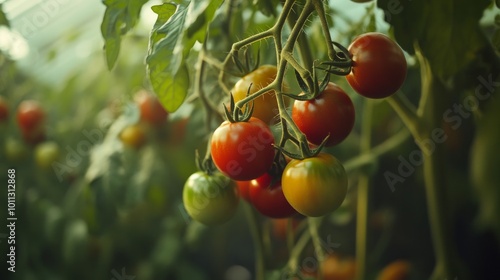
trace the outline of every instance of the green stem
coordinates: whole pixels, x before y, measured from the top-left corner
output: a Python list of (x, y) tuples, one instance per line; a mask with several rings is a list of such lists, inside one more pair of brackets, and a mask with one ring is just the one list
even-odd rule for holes
[(332, 42), (328, 24), (326, 17), (326, 13), (324, 7), (323, 1), (319, 0), (314, 0), (314, 5), (319, 17), (323, 31), (328, 51), (328, 54), (329, 58), (333, 60), (335, 57), (336, 53), (331, 42)]
[(265, 280), (265, 262), (263, 241), (260, 233), (255, 212), (251, 206), (248, 203), (244, 203), (245, 210), (249, 227), (252, 237), (254, 245), (255, 251), (255, 280)]
[(454, 246), (450, 220), (447, 216), (448, 202), (446, 195), (447, 185), (443, 146), (435, 142), (433, 136), (434, 130), (441, 127), (442, 117), (442, 113), (446, 108), (446, 104), (442, 101), (447, 100), (448, 91), (442, 83), (433, 75), (431, 67), (429, 63), (419, 50), (418, 45), (415, 52), (419, 60), (421, 69), (421, 75), (422, 93), (418, 111), (417, 112), (425, 128), (420, 135), (413, 135), (422, 152), (424, 161), (423, 166), (428, 212), (432, 238), (436, 259), (436, 266), (431, 279), (438, 279), (453, 278), (458, 274), (460, 278), (464, 277), (461, 273), (465, 271), (465, 267), (459, 263), (458, 255)]
[[(363, 174), (359, 176), (357, 195), (356, 244), (356, 260), (357, 264), (356, 269), (356, 279), (360, 280), (365, 279), (367, 247), (367, 226), (369, 203), (369, 178), (368, 174)], [(373, 102), (366, 99), (362, 124), (360, 148), (361, 154), (370, 154), (371, 148), (371, 130), (373, 115)]]
[[(310, 48), (308, 39), (304, 32), (301, 32), (298, 37), (297, 40), (300, 58), (304, 65), (306, 69), (312, 69), (314, 60), (312, 56), (312, 53)], [(289, 15), (287, 19), (290, 26), (291, 27), (295, 26), (294, 25), (298, 20), (298, 16), (296, 11), (292, 10)]]
[[(318, 218), (313, 217), (309, 217), (308, 220), (308, 226), (309, 230), (312, 240), (317, 258), (317, 263), (322, 263), (322, 262), (325, 258), (322, 246), (321, 244), (322, 242), (319, 235), (318, 228), (323, 218), (322, 217)], [(318, 275), (322, 276), (321, 266), (319, 266), (319, 268)]]
[(343, 164), (346, 172), (350, 173), (367, 165), (374, 164), (377, 159), (381, 156), (389, 152), (409, 138), (410, 134), (408, 130), (403, 129), (392, 136), (376, 146), (372, 148), (370, 154), (362, 154), (358, 156), (348, 160)]
[(413, 135), (422, 135), (422, 128), (421, 123), (416, 111), (417, 111), (415, 107), (400, 90), (399, 92), (386, 99), (389, 104), (399, 116), (405, 125), (412, 134)]

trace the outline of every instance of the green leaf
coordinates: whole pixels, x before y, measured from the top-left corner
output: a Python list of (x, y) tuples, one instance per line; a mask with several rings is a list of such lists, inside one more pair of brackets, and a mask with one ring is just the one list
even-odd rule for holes
[(101, 26), (101, 33), (105, 41), (104, 47), (106, 55), (107, 65), (109, 70), (112, 69), (118, 57), (119, 52), (120, 52), (121, 38), (124, 35), (137, 24), (142, 6), (149, 0), (104, 0), (103, 3), (106, 7), (106, 9)]
[(466, 0), (443, 0), (439, 1), (431, 0), (416, 1), (406, 0), (401, 1), (385, 0), (379, 0), (376, 5), (385, 12), (385, 20), (394, 28), (394, 36), (403, 49), (410, 53), (414, 53), (414, 44), (418, 44), (424, 56), (428, 59), (435, 74), (445, 80), (459, 71), (474, 59), (477, 51), (483, 46), (484, 42), (479, 25), (479, 21), (485, 9), (490, 4), (489, 0), (470, 1)]
[(187, 94), (189, 87), (189, 75), (186, 60), (192, 48), (197, 41), (204, 42), (208, 27), (214, 16), (216, 11), (222, 2), (221, 0), (209, 1), (194, 0), (186, 5), (182, 4), (176, 5), (168, 3), (152, 7), (152, 10), (159, 15), (151, 33), (150, 40), (149, 53), (146, 60), (148, 67), (149, 78), (153, 88), (159, 99), (168, 111), (173, 112), (177, 110), (183, 102)]
[(5, 13), (3, 12), (3, 8), (1, 4), (0, 5), (0, 26), (5, 25), (5, 26), (10, 27), (10, 24), (7, 18)]

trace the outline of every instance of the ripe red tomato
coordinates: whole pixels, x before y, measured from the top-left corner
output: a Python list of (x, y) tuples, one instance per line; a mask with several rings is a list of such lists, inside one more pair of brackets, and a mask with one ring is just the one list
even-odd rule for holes
[(402, 85), (406, 77), (407, 69), (407, 65), (405, 57), (400, 47), (386, 35), (380, 33), (372, 32), (358, 36), (351, 44), (348, 48), (348, 50), (352, 56), (353, 64), (351, 73), (346, 76), (347, 80), (353, 89), (361, 95), (370, 98), (385, 98), (395, 93)]
[(204, 224), (209, 225), (221, 224), (229, 220), (235, 214), (239, 199), (236, 186), (233, 181), (219, 173), (215, 173), (210, 175), (200, 171), (191, 175), (185, 183), (183, 191), (183, 203), (189, 215), (195, 220)]
[(9, 110), (7, 102), (1, 95), (0, 97), (0, 122), (5, 122), (8, 118), (9, 114)]
[(285, 196), (290, 205), (303, 215), (316, 217), (325, 215), (333, 211), (339, 207), (344, 200), (346, 195), (348, 182), (345, 170), (341, 163), (332, 155), (325, 153), (321, 153), (316, 156), (299, 160), (295, 159), (288, 163), (282, 175), (282, 188)]
[(25, 100), (20, 103), (17, 109), (17, 121), (20, 128), (25, 131), (31, 130), (41, 126), (44, 122), (45, 116), (45, 112), (42, 107), (37, 101), (33, 100)]
[[(274, 65), (262, 65), (254, 71), (241, 78), (235, 85), (231, 91), (235, 102), (238, 102), (246, 97), (250, 86), (250, 95), (273, 82), (276, 77), (277, 69)], [(273, 123), (278, 119), (277, 117), (279, 113), (277, 102), (275, 95), (275, 91), (270, 91), (253, 100), (254, 104), (254, 110), (252, 116), (260, 119), (268, 124)]]
[(350, 133), (354, 125), (355, 117), (355, 113), (354, 106), (349, 96), (337, 85), (330, 82), (322, 92), (314, 99), (305, 101), (295, 100), (292, 109), (292, 117), (297, 126), (306, 136), (309, 142), (318, 146), (329, 134), (330, 136), (325, 146), (332, 146), (338, 144), (346, 138)]
[(148, 123), (155, 125), (160, 125), (164, 123), (167, 119), (168, 113), (155, 96), (145, 91), (141, 91), (137, 93), (135, 99), (137, 104), (138, 104), (140, 111), (141, 120)]
[(249, 193), (250, 201), (255, 208), (262, 214), (271, 218), (284, 218), (289, 217), (297, 213), (295, 209), (289, 204), (284, 195), (281, 184), (281, 180), (278, 180), (272, 183), (273, 177), (267, 173), (256, 179), (250, 181), (249, 186)]
[(275, 154), (273, 146), (274, 140), (273, 135), (270, 129), (264, 122), (256, 118), (252, 117), (246, 122), (238, 122), (232, 123), (228, 121), (224, 121), (213, 133), (211, 141), (211, 152), (213, 161), (218, 169), (225, 175), (237, 181), (252, 180), (264, 174), (271, 168)]

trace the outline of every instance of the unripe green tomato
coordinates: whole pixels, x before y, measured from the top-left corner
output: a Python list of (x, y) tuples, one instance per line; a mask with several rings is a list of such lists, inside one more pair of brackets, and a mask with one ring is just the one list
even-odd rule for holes
[(232, 180), (218, 172), (210, 175), (200, 171), (191, 175), (185, 183), (183, 191), (183, 203), (189, 215), (195, 220), (206, 225), (212, 225), (221, 224), (231, 219), (235, 212), (238, 205), (239, 199), (236, 183)]
[(287, 164), (282, 175), (282, 187), (285, 197), (293, 208), (303, 215), (307, 216), (316, 217), (325, 215), (337, 209), (342, 203), (346, 197), (348, 182), (347, 175), (343, 166), (334, 156), (326, 153), (321, 153), (316, 156), (307, 158), (300, 160), (294, 159)]
[(51, 168), (52, 164), (53, 163), (60, 158), (60, 150), (59, 145), (55, 142), (51, 141), (47, 141), (37, 145), (35, 149), (35, 161), (38, 166), (43, 169), (48, 170)]
[(6, 158), (11, 161), (17, 162), (22, 160), (25, 159), (28, 153), (28, 150), (24, 143), (20, 140), (18, 140), (11, 138), (7, 138), (5, 144), (5, 150)]

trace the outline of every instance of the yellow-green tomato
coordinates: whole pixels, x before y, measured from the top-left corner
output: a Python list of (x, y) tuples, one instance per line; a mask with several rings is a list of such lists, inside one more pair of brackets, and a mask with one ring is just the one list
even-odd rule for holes
[(35, 154), (35, 161), (37, 165), (41, 168), (45, 170), (49, 170), (54, 162), (59, 159), (61, 155), (59, 145), (55, 142), (51, 141), (47, 141), (37, 145), (34, 152)]
[(290, 205), (300, 213), (306, 216), (316, 217), (325, 215), (335, 210), (341, 205), (345, 198), (347, 191), (348, 182), (346, 173), (342, 164), (332, 155), (325, 153), (321, 153), (316, 156), (299, 160), (294, 159), (287, 164), (282, 176), (282, 186), (283, 192)]
[(234, 214), (238, 205), (239, 199), (236, 183), (232, 180), (220, 173), (209, 174), (200, 171), (191, 175), (185, 183), (183, 191), (183, 202), (186, 209), (191, 218), (206, 225), (212, 225), (221, 224), (227, 222)]

